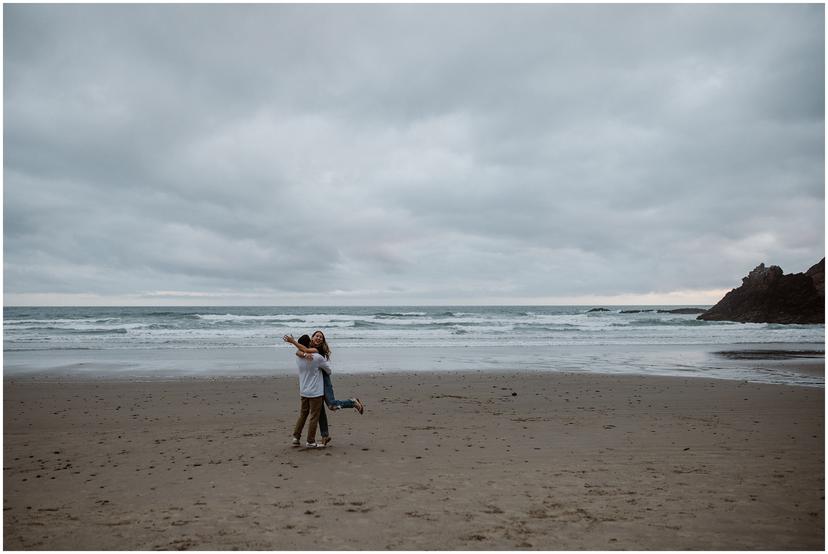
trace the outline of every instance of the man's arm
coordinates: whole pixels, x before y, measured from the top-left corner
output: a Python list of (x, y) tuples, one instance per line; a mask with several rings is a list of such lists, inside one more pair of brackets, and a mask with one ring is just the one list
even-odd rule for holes
[(328, 375), (331, 375), (331, 368), (328, 361), (323, 358), (322, 359), (319, 364), (319, 369)]

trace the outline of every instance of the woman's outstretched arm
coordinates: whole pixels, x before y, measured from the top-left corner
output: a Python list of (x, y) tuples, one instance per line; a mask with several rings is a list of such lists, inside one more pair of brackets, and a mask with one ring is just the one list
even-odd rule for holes
[(300, 352), (297, 352), (297, 356), (301, 357), (305, 357), (304, 354), (311, 354), (318, 353), (318, 350), (315, 348), (306, 347), (297, 342), (291, 335), (286, 335), (282, 337), (284, 341), (289, 343), (296, 347)]

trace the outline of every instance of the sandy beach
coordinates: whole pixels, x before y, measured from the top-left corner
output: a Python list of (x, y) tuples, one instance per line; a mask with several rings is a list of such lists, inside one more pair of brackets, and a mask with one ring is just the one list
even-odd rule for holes
[(339, 398), (357, 395), (367, 404), (364, 416), (352, 410), (331, 414), (331, 448), (312, 451), (290, 446), (290, 433), (299, 407), (296, 377), (153, 380), (38, 378), (4, 380), (4, 548), (9, 549), (217, 549), (323, 550), (328, 549), (545, 549), (824, 549), (824, 389), (718, 380), (578, 374), (440, 373), (337, 375), (333, 381)]

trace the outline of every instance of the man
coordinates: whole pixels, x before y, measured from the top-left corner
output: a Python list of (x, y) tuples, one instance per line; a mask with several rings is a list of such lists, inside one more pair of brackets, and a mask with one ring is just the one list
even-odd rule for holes
[[(306, 354), (301, 357), (295, 357), (299, 373), (300, 405), (300, 414), (293, 433), (293, 446), (299, 446), (302, 431), (309, 415), (310, 417), (307, 435), (306, 448), (324, 448), (325, 444), (318, 444), (315, 439), (317, 429), (324, 400), (324, 384), (321, 370), (330, 375), (331, 370), (327, 360), (321, 354)], [(304, 335), (297, 341), (310, 343), (310, 338)], [(284, 337), (285, 342), (294, 342), (291, 336)]]

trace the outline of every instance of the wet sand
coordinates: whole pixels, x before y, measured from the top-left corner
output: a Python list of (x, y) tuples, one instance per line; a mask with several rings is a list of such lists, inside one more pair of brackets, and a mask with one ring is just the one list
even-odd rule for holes
[(717, 380), (577, 374), (472, 373), (335, 375), (334, 384), (340, 398), (358, 394), (368, 406), (364, 416), (350, 410), (330, 415), (332, 446), (322, 451), (291, 447), (289, 438), (299, 405), (296, 377), (132, 381), (60, 378), (4, 380), (4, 548), (9, 549), (133, 549), (444, 550), (515, 549), (824, 549), (824, 389)]

